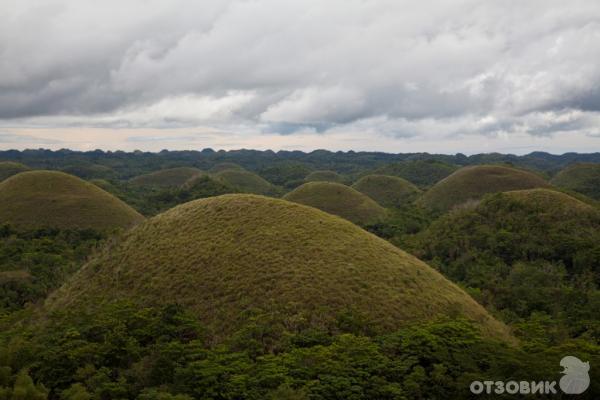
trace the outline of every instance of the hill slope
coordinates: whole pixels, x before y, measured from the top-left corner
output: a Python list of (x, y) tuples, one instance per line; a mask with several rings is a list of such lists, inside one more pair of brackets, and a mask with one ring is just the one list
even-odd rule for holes
[(27, 171), (30, 169), (25, 165), (17, 162), (5, 161), (0, 163), (0, 182), (10, 177), (11, 176), (21, 172)]
[(182, 185), (191, 178), (204, 172), (196, 168), (184, 167), (180, 167), (178, 168), (174, 168), (156, 171), (151, 173), (135, 177), (130, 180), (133, 185), (142, 186), (149, 186), (167, 188), (174, 188)]
[(339, 216), (357, 224), (368, 224), (376, 222), (384, 218), (386, 214), (385, 209), (378, 204), (372, 199), (352, 188), (342, 184), (330, 182), (310, 182), (302, 185), (284, 196), (283, 199), (317, 208), (323, 211)]
[(368, 319), (375, 329), (391, 329), (439, 317), (460, 315), (476, 322), (487, 335), (507, 338), (505, 328), (461, 290), (424, 263), (348, 222), (315, 209), (281, 200), (251, 195), (225, 195), (186, 203), (149, 220), (125, 234), (122, 241), (101, 253), (78, 272), (70, 281), (51, 296), (45, 306), (50, 310), (91, 310), (104, 303), (125, 299), (144, 306), (176, 302), (195, 312), (216, 341), (221, 339), (251, 322), (252, 315), (266, 313), (273, 319), (272, 326), (284, 326), (287, 332), (314, 328), (335, 331), (337, 317), (349, 310)]
[(235, 170), (244, 171), (245, 169), (241, 166), (235, 163), (229, 162), (223, 162), (216, 164), (208, 170), (212, 173), (216, 173), (227, 170)]
[(600, 200), (600, 163), (576, 163), (578, 164), (573, 164), (560, 171), (551, 181), (551, 183), (559, 187), (574, 191), (585, 195), (597, 200)]
[(50, 227), (68, 229), (96, 229), (101, 230), (128, 227), (142, 221), (143, 217), (129, 206), (120, 200), (93, 184), (76, 177), (60, 172), (52, 171), (32, 171), (18, 174), (0, 183), (0, 223), (8, 223), (20, 229), (39, 228)]
[(462, 286), (476, 288), (481, 302), (498, 310), (509, 319), (526, 318), (539, 312), (553, 316), (553, 328), (568, 330), (573, 336), (592, 334), (598, 325), (597, 303), (598, 271), (600, 264), (600, 211), (569, 195), (550, 189), (532, 189), (500, 193), (487, 196), (474, 208), (459, 209), (446, 214), (431, 224), (427, 229), (416, 236), (412, 252), (421, 259), (428, 260), (453, 281), (460, 281)]
[(491, 193), (538, 188), (546, 188), (551, 187), (545, 180), (531, 172), (499, 165), (481, 165), (479, 166), (471, 166), (462, 168), (438, 183), (425, 193), (419, 201), (429, 209), (439, 211), (447, 211), (470, 201), (479, 200), (486, 194)]
[(305, 182), (316, 182), (320, 181), (329, 182), (342, 182), (342, 178), (337, 172), (328, 170), (317, 170), (319, 171), (314, 171), (308, 174), (305, 178)]
[(385, 207), (399, 207), (415, 200), (421, 192), (415, 185), (399, 177), (382, 175), (368, 175), (363, 177), (353, 184), (352, 187), (362, 193), (368, 196), (379, 204)]
[(258, 175), (248, 171), (233, 169), (225, 169), (213, 175), (217, 180), (239, 192), (257, 194), (273, 194), (275, 191), (275, 187), (267, 181)]

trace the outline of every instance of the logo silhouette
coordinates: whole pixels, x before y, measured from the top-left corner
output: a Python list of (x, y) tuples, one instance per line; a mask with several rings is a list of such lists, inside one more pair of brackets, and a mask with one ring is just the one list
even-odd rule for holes
[(588, 374), (590, 367), (589, 362), (583, 362), (575, 356), (566, 356), (560, 361), (560, 365), (565, 369), (561, 373), (566, 374), (560, 380), (559, 384), (562, 391), (567, 394), (581, 394), (589, 387), (590, 379)]

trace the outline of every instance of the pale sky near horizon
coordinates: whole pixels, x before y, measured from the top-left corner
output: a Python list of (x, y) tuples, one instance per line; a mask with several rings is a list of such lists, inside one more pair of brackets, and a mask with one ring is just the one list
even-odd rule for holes
[(400, 152), (461, 153), (497, 152), (523, 154), (539, 150), (555, 153), (600, 151), (600, 2), (595, 0), (461, 1), (335, 0), (328, 1), (250, 0), (161, 1), (157, 0), (1, 0), (0, 5), (0, 149), (51, 148), (126, 150), (234, 149), (241, 148), (309, 151), (315, 149)]

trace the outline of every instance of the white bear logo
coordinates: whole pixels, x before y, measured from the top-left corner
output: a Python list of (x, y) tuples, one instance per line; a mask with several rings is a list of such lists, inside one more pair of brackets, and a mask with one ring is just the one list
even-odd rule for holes
[(559, 385), (562, 391), (567, 394), (581, 394), (589, 387), (590, 381), (589, 374), (588, 374), (590, 367), (589, 362), (583, 362), (575, 356), (566, 356), (560, 361), (560, 365), (565, 369), (561, 372), (566, 375), (560, 379)]

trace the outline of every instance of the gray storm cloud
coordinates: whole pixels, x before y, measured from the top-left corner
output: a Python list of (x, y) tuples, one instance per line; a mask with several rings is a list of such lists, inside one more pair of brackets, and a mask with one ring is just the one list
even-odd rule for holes
[(48, 1), (4, 0), (0, 5), (0, 123), (12, 125), (164, 127), (209, 126), (225, 128), (237, 127), (283, 133), (314, 129), (320, 132), (359, 129), (403, 137), (436, 133), (440, 135), (528, 133), (537, 137), (570, 130), (597, 136), (600, 122), (600, 4), (596, 0), (462, 1), (373, 1), (359, 0), (303, 1), (262, 0), (202, 1)]

